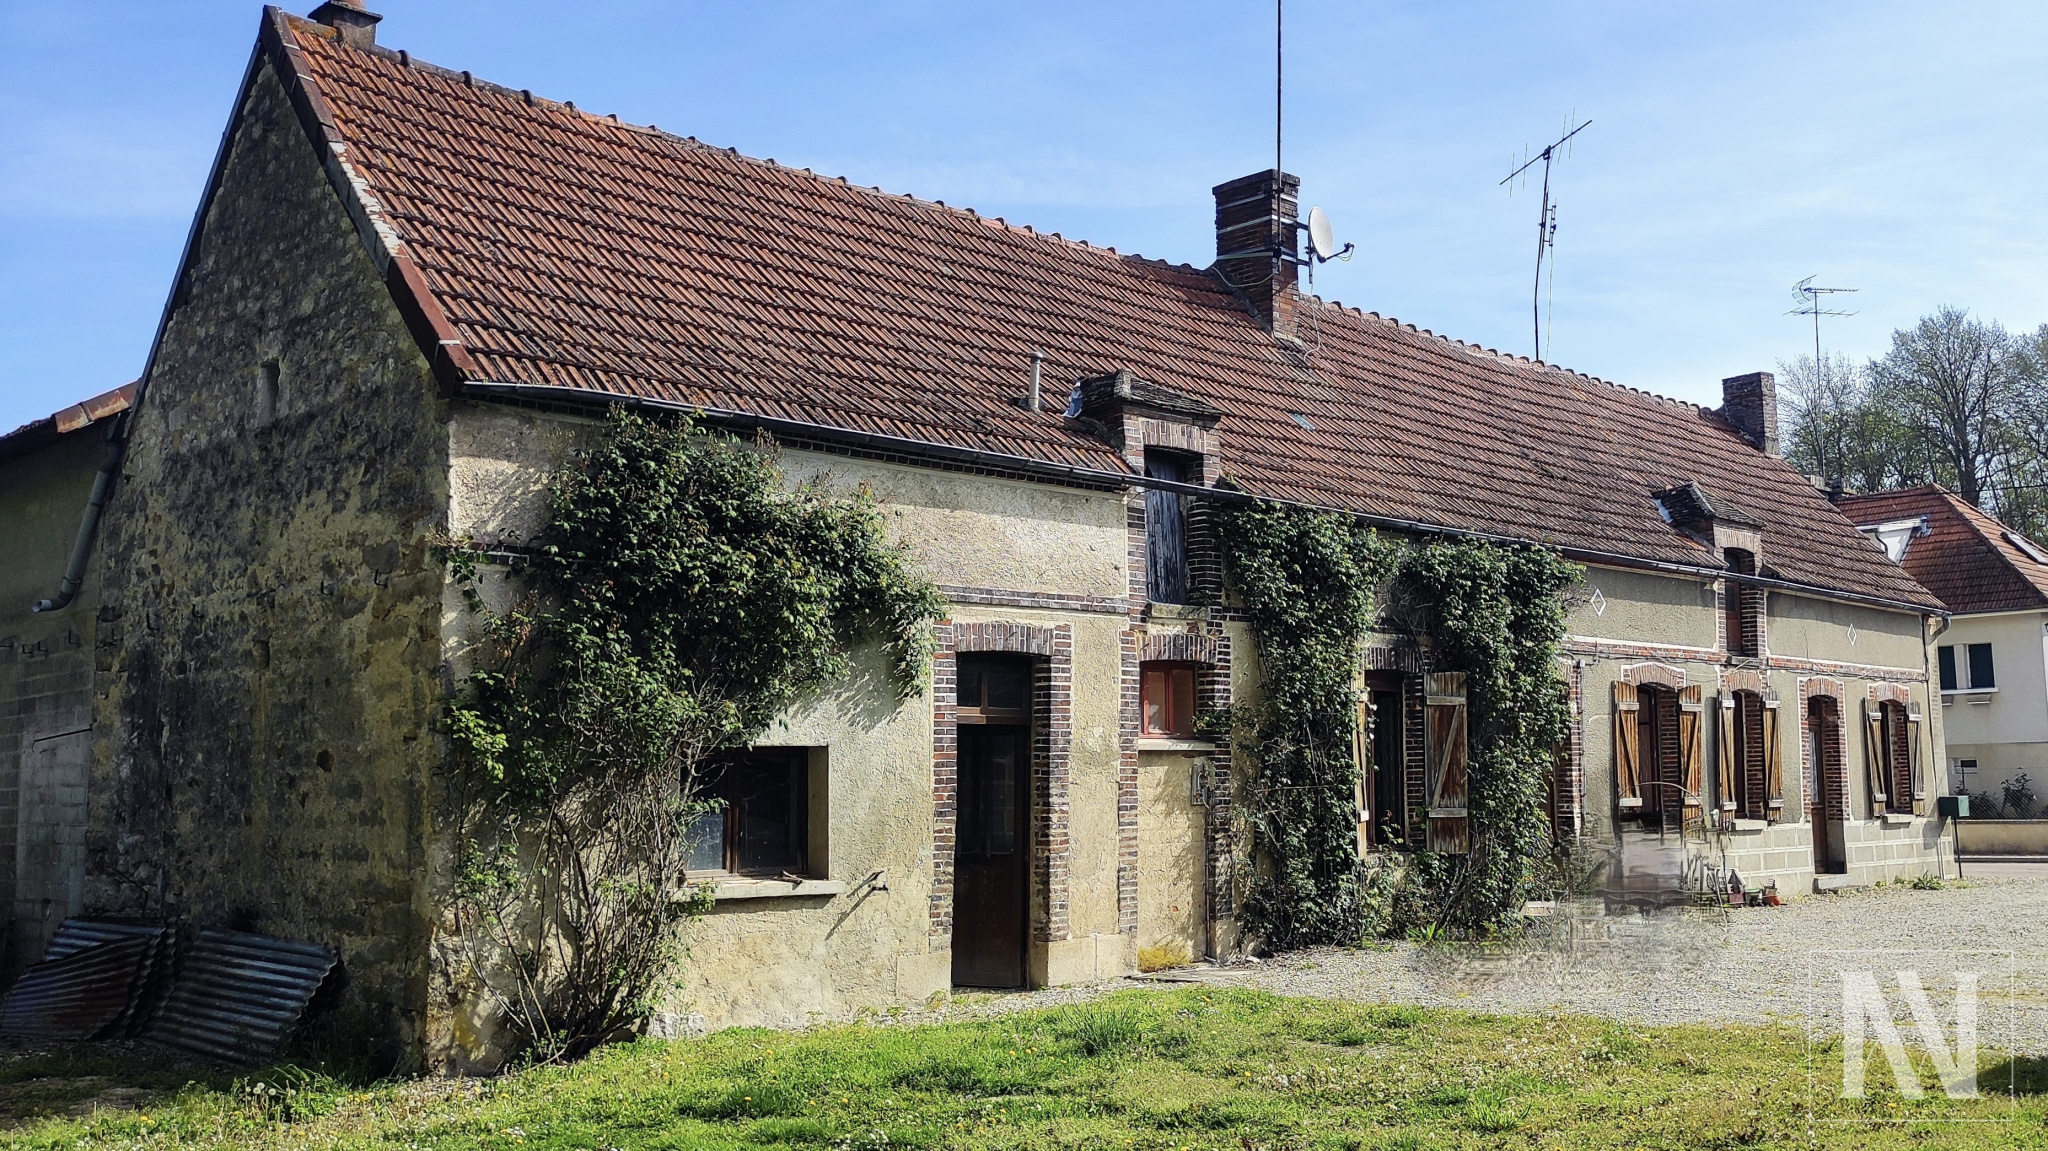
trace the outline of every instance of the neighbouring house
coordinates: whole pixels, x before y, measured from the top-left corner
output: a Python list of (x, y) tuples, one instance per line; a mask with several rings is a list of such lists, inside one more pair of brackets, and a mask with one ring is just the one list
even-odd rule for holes
[[(2026, 775), (2037, 811), (2004, 813), (2019, 818), (2048, 814), (2048, 547), (2027, 538), (1943, 487), (1928, 485), (1901, 491), (1844, 496), (1837, 501), (1843, 512), (1921, 584), (1937, 595), (1953, 613), (1949, 627), (1937, 637), (1937, 668), (1949, 766), (1956, 789), (2002, 800), (2007, 785)], [(1982, 818), (1999, 813), (1980, 809), (1972, 813)]]
[[(1216, 186), (1217, 260), (1207, 269), (1166, 263), (765, 161), (438, 67), (377, 44), (377, 17), (333, 1), (303, 19), (268, 8), (143, 378), (94, 562), (101, 622), (83, 904), (88, 912), (241, 927), (339, 947), (359, 1001), (382, 1012), (417, 1064), (457, 1068), (490, 1055), (492, 1019), (465, 987), (446, 919), (456, 868), (444, 813), (442, 714), (471, 626), (431, 545), (449, 535), (509, 545), (542, 524), (545, 480), (615, 403), (684, 413), (777, 442), (792, 476), (870, 492), (948, 601), (930, 693), (904, 702), (858, 678), (795, 709), (734, 770), (777, 799), (717, 848), (715, 912), (695, 927), (677, 1013), (709, 1024), (784, 1023), (921, 1000), (954, 986), (1052, 985), (1130, 972), (1140, 949), (1231, 952), (1243, 859), (1232, 810), (1245, 765), (1190, 717), (1258, 690), (1252, 637), (1228, 598), (1213, 531), (1221, 489), (1351, 514), (1401, 537), (1456, 535), (1549, 544), (1590, 569), (1560, 667), (1577, 717), (1549, 799), (1556, 834), (1596, 849), (1652, 840), (1690, 877), (1714, 867), (1799, 893), (1822, 875), (1863, 882), (1942, 868), (1931, 797), (1946, 787), (1929, 638), (1944, 609), (1778, 457), (1771, 376), (1732, 376), (1718, 411), (1676, 402), (1313, 298), (1296, 290), (1297, 178), (1271, 170)], [(1426, 732), (1454, 729), (1461, 688), (1415, 637), (1387, 631), (1366, 647), (1361, 850), (1459, 849), (1467, 815), (1442, 785), (1463, 770)]]
[(127, 410), (135, 392), (132, 384), (86, 400), (0, 436), (0, 537), (9, 541), (12, 559), (0, 569), (0, 903), (10, 914), (10, 927), (0, 946), (0, 979), (7, 981), (40, 955), (58, 925), (84, 908), (87, 775), (92, 747), (93, 693), (99, 600), (96, 568), (82, 561), (75, 574), (70, 568), (82, 516), (108, 455), (113, 418)]

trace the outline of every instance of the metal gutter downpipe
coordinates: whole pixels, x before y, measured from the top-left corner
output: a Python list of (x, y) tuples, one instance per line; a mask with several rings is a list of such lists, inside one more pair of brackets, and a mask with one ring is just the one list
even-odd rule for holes
[(39, 600), (32, 605), (32, 612), (39, 613), (59, 610), (72, 603), (81, 587), (97, 527), (125, 453), (125, 438), (122, 434), (128, 417), (125, 413), (108, 422), (104, 459), (98, 470), (58, 593), (54, 598)]

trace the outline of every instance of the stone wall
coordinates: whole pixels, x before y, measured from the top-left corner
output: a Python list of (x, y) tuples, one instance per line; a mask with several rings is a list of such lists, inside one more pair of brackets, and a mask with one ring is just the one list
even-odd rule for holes
[(0, 901), (12, 918), (0, 955), (0, 986), (37, 958), (59, 922), (81, 910), (83, 896), (86, 775), (93, 723), (92, 686), (100, 589), (94, 568), (72, 603), (58, 612), (32, 613), (32, 602), (56, 595), (103, 452), (105, 423), (96, 423), (0, 466), (0, 532), (13, 558), (0, 568)]
[(233, 927), (340, 947), (355, 1000), (389, 1019), (402, 1057), (417, 1058), (426, 976), (424, 853), (431, 779), (442, 754), (438, 716), (442, 571), (429, 552), (447, 501), (446, 437), (437, 387), (267, 62), (262, 62), (237, 116), (223, 170), (173, 299), (101, 545), (107, 648), (100, 675), (85, 904), (90, 912), (171, 918), (189, 927)]

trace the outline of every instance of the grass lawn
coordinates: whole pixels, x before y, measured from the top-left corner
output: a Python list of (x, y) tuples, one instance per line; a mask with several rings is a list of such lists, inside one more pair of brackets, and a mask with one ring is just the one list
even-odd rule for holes
[[(1901, 1099), (1877, 1050), (1869, 1062), (1870, 1099), (1839, 1101), (1840, 1044), (1818, 1048), (1812, 1060), (1821, 1122), (1809, 1122), (1809, 1056), (1800, 1033), (1780, 1026), (1640, 1028), (1580, 1017), (1509, 1017), (1283, 998), (1241, 990), (1129, 991), (1079, 1006), (922, 1027), (851, 1026), (792, 1033), (734, 1029), (697, 1041), (647, 1041), (606, 1050), (574, 1066), (537, 1069), (490, 1080), (391, 1082), (355, 1087), (299, 1069), (232, 1077), (172, 1066), (155, 1057), (89, 1051), (18, 1057), (0, 1066), (0, 1145), (33, 1148), (231, 1146), (426, 1148), (1056, 1148), (1116, 1149), (1447, 1148), (2048, 1147), (2048, 1062), (1982, 1058), (1983, 1100)], [(2005, 1086), (2018, 1078), (2017, 1105)]]

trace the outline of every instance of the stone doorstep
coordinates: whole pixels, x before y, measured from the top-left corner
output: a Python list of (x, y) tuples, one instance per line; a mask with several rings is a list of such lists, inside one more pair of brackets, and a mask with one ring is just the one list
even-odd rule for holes
[(1871, 890), (1871, 885), (1854, 882), (1853, 876), (1836, 874), (1816, 875), (1814, 881), (1814, 889), (1816, 893), (1823, 894)]

